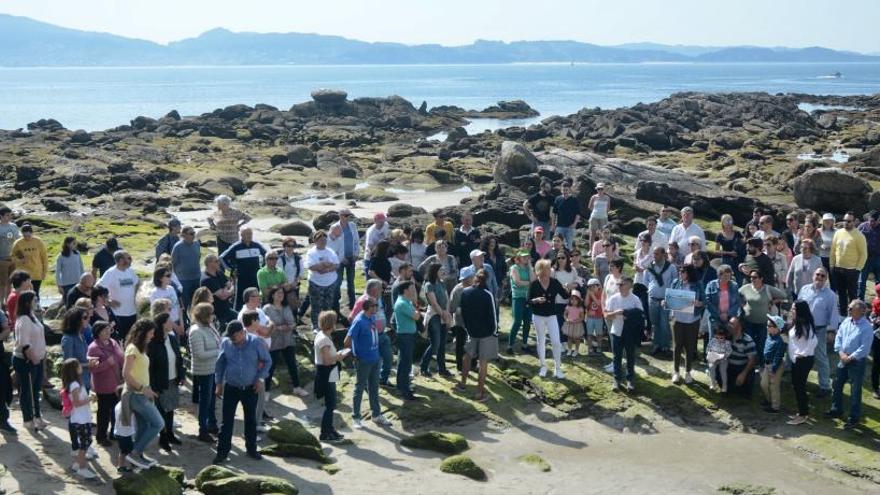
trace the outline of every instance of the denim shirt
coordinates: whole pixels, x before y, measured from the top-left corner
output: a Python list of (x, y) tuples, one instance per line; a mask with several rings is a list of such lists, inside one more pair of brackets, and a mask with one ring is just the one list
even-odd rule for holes
[[(871, 348), (873, 336), (873, 327), (865, 316), (856, 321), (851, 317), (847, 317), (841, 324), (836, 335), (834, 348), (835, 352), (843, 352), (850, 356), (853, 360), (862, 360), (866, 358)], [(838, 366), (840, 368), (845, 367), (843, 363), (839, 361)]]
[[(272, 362), (267, 346), (261, 339), (251, 334), (247, 334), (244, 341), (240, 346), (233, 343), (228, 337), (223, 339), (220, 352), (215, 367), (215, 379), (217, 384), (225, 383), (232, 386), (242, 388), (254, 385), (258, 379), (265, 379), (268, 375)], [(263, 367), (258, 368), (261, 362)]]
[(798, 298), (805, 301), (809, 304), (814, 321), (816, 327), (833, 327), (841, 320), (838, 311), (838, 296), (829, 288), (824, 286), (817, 290), (812, 283), (801, 288)]
[[(710, 281), (706, 286), (705, 291), (705, 297), (706, 309), (708, 310), (710, 319), (714, 322), (718, 322), (720, 317), (719, 305), (720, 303), (720, 283), (718, 279)], [(735, 281), (732, 280), (728, 282), (728, 318), (732, 318), (739, 315), (741, 308), (741, 301), (739, 293), (739, 288)]]
[(81, 382), (87, 389), (91, 389), (90, 373), (88, 366), (87, 349), (88, 345), (83, 337), (79, 335), (63, 334), (61, 341), (62, 352), (64, 359), (75, 358), (80, 362), (82, 369), (82, 377)]

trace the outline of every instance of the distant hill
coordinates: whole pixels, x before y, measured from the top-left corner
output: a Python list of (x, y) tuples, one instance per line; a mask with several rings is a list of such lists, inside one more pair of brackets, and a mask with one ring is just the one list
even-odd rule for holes
[(300, 33), (238, 33), (219, 28), (208, 31), (197, 37), (173, 42), (166, 46), (148, 41), (65, 28), (27, 18), (0, 14), (0, 66), (197, 65), (320, 64), (414, 64), (561, 62), (606, 63), (679, 62), (843, 62), (880, 61), (880, 57), (813, 47), (808, 48), (714, 47), (636, 43), (614, 46), (605, 46), (573, 41), (519, 41), (510, 43), (482, 40), (464, 46), (445, 46), (434, 44), (411, 45), (387, 42), (365, 42), (337, 36)]

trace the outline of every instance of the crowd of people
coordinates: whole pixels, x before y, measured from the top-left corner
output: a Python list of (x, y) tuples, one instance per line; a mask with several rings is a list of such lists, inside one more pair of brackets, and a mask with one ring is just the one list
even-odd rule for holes
[[(356, 377), (351, 422), (355, 429), (365, 428), (360, 404), (366, 391), (373, 424), (389, 426), (379, 404), (379, 387), (394, 387), (404, 401), (419, 400), (412, 379), (416, 363), (423, 378), (437, 374), (465, 393), (471, 369), (476, 367), (475, 401), (491, 401), (486, 385), (487, 368), (502, 352), (536, 354), (539, 377), (565, 378), (565, 360), (594, 359), (610, 349), (614, 390), (636, 391), (635, 356), (644, 343), (656, 357), (671, 359), (671, 383), (691, 385), (698, 370), (706, 370), (711, 390), (750, 397), (759, 382), (767, 412), (780, 413), (782, 375), (788, 370), (798, 407), (787, 423), (803, 424), (811, 414), (806, 384), (811, 369), (817, 368), (820, 395), (832, 395), (830, 417), (844, 415), (843, 387), (851, 387), (846, 429), (859, 424), (862, 382), (872, 352), (871, 388), (880, 399), (880, 297), (870, 307), (864, 303), (868, 276), (880, 283), (880, 212), (871, 212), (862, 223), (846, 212), (840, 226), (832, 213), (791, 212), (782, 233), (774, 230), (775, 217), (757, 207), (750, 222), (738, 229), (726, 214), (713, 241), (695, 221), (693, 208), (662, 208), (637, 236), (631, 259), (624, 259), (624, 242), (611, 231), (612, 200), (601, 182), (587, 205), (581, 205), (568, 178), (560, 182), (558, 195), (546, 178), (522, 206), (531, 223), (520, 244), (506, 253), (495, 237), (482, 232), (469, 213), (462, 213), (458, 227), (439, 209), (425, 228), (395, 228), (382, 212), (375, 214), (362, 239), (353, 214), (344, 207), (328, 230), (316, 230), (305, 247), (289, 236), (276, 248), (256, 242), (246, 214), (232, 207), (230, 197), (218, 196), (209, 224), (216, 234), (217, 254), (201, 247), (194, 228), (171, 218), (166, 235), (156, 242), (152, 280), (143, 280), (132, 267), (132, 257), (111, 235), (94, 255), (87, 271), (75, 237), (65, 237), (55, 264), (55, 280), (64, 308), (61, 344), (62, 414), (68, 421), (75, 474), (94, 479), (87, 462), (96, 455), (92, 440), (107, 448), (117, 443), (119, 471), (148, 468), (157, 462), (143, 454), (154, 440), (168, 453), (179, 443), (174, 420), (186, 382), (198, 409), (198, 440), (216, 445), (215, 464), (228, 460), (238, 404), (242, 405), (247, 456), (259, 460), (258, 439), (273, 419), (269, 398), (278, 366), (285, 366), (293, 395), (310, 395), (300, 380), (295, 346), (301, 337), (313, 338), (314, 394), (325, 403), (319, 440), (334, 443), (342, 439), (333, 422), (341, 363), (348, 360)], [(50, 273), (46, 247), (30, 225), (13, 223), (13, 211), (0, 207), (0, 337), (13, 351), (0, 370), (0, 430), (14, 435), (7, 406), (13, 398), (13, 368), (24, 428), (45, 430), (40, 397), (48, 383), (46, 333), (40, 310), (41, 284)], [(499, 314), (509, 301), (512, 323), (503, 347), (499, 339)], [(453, 339), (456, 376), (446, 362), (446, 344)], [(356, 294), (355, 279), (366, 277), (365, 292)], [(428, 342), (423, 354), (414, 356), (419, 337)], [(590, 231), (582, 242), (577, 229), (582, 223)]]

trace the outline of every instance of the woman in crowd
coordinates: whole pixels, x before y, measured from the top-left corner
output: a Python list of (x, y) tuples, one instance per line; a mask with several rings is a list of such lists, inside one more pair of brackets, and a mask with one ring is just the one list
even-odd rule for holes
[(97, 322), (93, 329), (94, 341), (89, 345), (87, 353), (88, 358), (97, 362), (91, 370), (91, 375), (93, 390), (97, 396), (97, 430), (95, 436), (98, 444), (106, 447), (111, 445), (112, 433), (115, 423), (114, 407), (118, 401), (116, 393), (117, 388), (120, 384), (123, 359), (123, 352), (118, 342), (112, 338), (112, 326), (105, 322)]
[(132, 451), (125, 459), (130, 463), (141, 469), (148, 469), (156, 464), (155, 460), (148, 458), (142, 454), (146, 448), (160, 432), (164, 426), (164, 419), (154, 403), (158, 396), (151, 388), (150, 375), (150, 359), (147, 354), (148, 345), (153, 339), (156, 329), (156, 325), (152, 320), (140, 319), (133, 326), (127, 336), (123, 369), (123, 377), (126, 387), (131, 413), (136, 416), (137, 426)]
[(823, 265), (819, 256), (815, 254), (816, 248), (812, 239), (809, 238), (800, 240), (800, 254), (795, 255), (789, 267), (786, 279), (787, 281), (785, 285), (789, 293), (795, 297), (799, 294), (802, 287), (812, 283), (815, 271)]
[(424, 325), (428, 332), (429, 344), (422, 356), (420, 364), (421, 374), (427, 377), (431, 376), (429, 369), (431, 359), (436, 355), (438, 373), (447, 379), (453, 375), (446, 369), (445, 358), (446, 329), (452, 324), (451, 316), (447, 309), (448, 305), (448, 294), (444, 280), (445, 274), (442, 265), (435, 263), (430, 266), (424, 287), (428, 306), (424, 316)]
[[(568, 293), (577, 288), (577, 272), (571, 268), (569, 256), (564, 250), (556, 254), (552, 264), (553, 272), (553, 278), (557, 280)], [(564, 323), (564, 315), (565, 309), (569, 302), (569, 298), (558, 295), (554, 300), (558, 327), (561, 329)]]
[[(190, 357), (193, 387), (197, 391), (199, 440), (208, 443), (213, 443), (214, 439), (211, 435), (217, 435), (219, 431), (216, 416), (216, 402), (214, 377), (215, 367), (220, 351), (221, 337), (215, 325), (215, 318), (213, 305), (208, 302), (199, 302), (192, 306), (192, 319), (193, 323), (189, 330)], [(198, 293), (198, 289), (194, 298), (194, 303)]]
[(231, 206), (231, 198), (226, 195), (220, 195), (215, 198), (215, 204), (216, 208), (208, 218), (208, 222), (211, 229), (215, 230), (217, 235), (217, 248), (219, 253), (223, 253), (233, 244), (239, 240), (239, 229), (251, 220), (250, 216)]
[[(492, 266), (499, 291), (503, 286), (503, 282), (507, 272), (507, 263), (495, 236), (489, 235), (483, 238), (480, 244), (480, 250), (486, 253), (484, 261)], [(501, 294), (493, 294), (497, 303), (501, 298)]]
[(442, 265), (446, 276), (445, 280), (448, 292), (457, 284), (458, 262), (456, 257), (448, 253), (448, 243), (442, 240), (435, 242), (436, 253), (426, 258), (417, 268), (422, 280), (427, 276), (428, 270), (432, 264), (438, 263)]
[(619, 283), (623, 275), (623, 269), (624, 265), (623, 260), (613, 260), (609, 265), (609, 272), (604, 281), (602, 293), (603, 295), (603, 308), (605, 305), (605, 301), (615, 294), (619, 293)]
[(808, 419), (809, 413), (809, 406), (807, 390), (807, 380), (814, 363), (814, 355), (818, 340), (814, 328), (814, 322), (808, 302), (798, 299), (794, 304), (791, 314), (792, 326), (789, 331), (788, 353), (792, 362), (791, 371), (791, 379), (797, 403), (798, 413), (790, 418), (789, 425), (797, 425), (805, 423)]
[(732, 317), (738, 317), (741, 306), (741, 299), (739, 293), (739, 286), (733, 278), (733, 270), (729, 265), (723, 264), (718, 267), (718, 278), (707, 283), (705, 289), (705, 303), (710, 322), (710, 328), (715, 328), (719, 326), (726, 326)]
[(409, 263), (414, 267), (418, 267), (426, 260), (426, 247), (424, 243), (424, 231), (421, 229), (413, 229), (410, 235), (408, 243), (405, 244), (408, 250), (406, 258)]
[(36, 293), (30, 290), (19, 293), (16, 303), (16, 316), (14, 332), (15, 338), (15, 344), (13, 356), (13, 367), (18, 378), (19, 402), (25, 428), (36, 431), (45, 429), (49, 424), (43, 420), (40, 405), (40, 393), (43, 380), (44, 360), (46, 356), (46, 345), (43, 324), (35, 317), (36, 299)]
[(788, 300), (785, 291), (764, 283), (763, 278), (758, 270), (752, 270), (749, 274), (750, 283), (744, 285), (738, 290), (742, 298), (743, 316), (741, 320), (744, 332), (754, 340), (756, 346), (758, 365), (763, 366), (763, 352), (767, 334), (767, 316), (776, 311), (779, 304)]
[(85, 297), (81, 297), (75, 302), (71, 309), (80, 309), (86, 313), (86, 319), (82, 331), (83, 339), (88, 347), (94, 340), (93, 330), (93, 325), (90, 323), (93, 316), (93, 306), (91, 300)]
[(526, 349), (528, 345), (528, 339), (531, 322), (531, 312), (528, 302), (528, 294), (530, 285), (536, 278), (530, 262), (530, 255), (528, 251), (520, 250), (515, 256), (509, 275), (511, 286), (511, 307), (513, 323), (508, 338), (507, 352), (512, 354), (518, 332), (522, 329), (522, 350)]
[(333, 413), (336, 407), (336, 384), (339, 379), (339, 368), (338, 363), (344, 359), (348, 351), (337, 351), (331, 335), (335, 328), (336, 316), (332, 311), (323, 311), (318, 317), (318, 324), (320, 329), (314, 341), (314, 350), (316, 370), (315, 386), (316, 398), (324, 398), (325, 406), (321, 422), (320, 440), (326, 442), (337, 443), (345, 439), (335, 428), (333, 424)]
[(552, 248), (552, 244), (544, 238), (545, 234), (543, 227), (537, 226), (534, 230), (533, 248), (536, 254), (538, 259), (545, 259)]
[(679, 271), (679, 278), (673, 282), (671, 289), (675, 289), (694, 292), (695, 296), (693, 307), (688, 311), (673, 311), (674, 369), (673, 367), (672, 383), (677, 384), (681, 383), (680, 367), (681, 363), (681, 354), (684, 350), (685, 371), (684, 380), (685, 384), (691, 384), (693, 380), (691, 373), (697, 353), (697, 345), (699, 334), (699, 327), (704, 305), (704, 292), (702, 284), (697, 280), (697, 272), (693, 265), (685, 264)]
[[(732, 216), (728, 214), (721, 215), (721, 230), (716, 237), (716, 254), (721, 256), (721, 263), (731, 267), (736, 267), (744, 261), (745, 249), (745, 243), (742, 234), (738, 231), (734, 229), (734, 222)], [(741, 275), (737, 272), (736, 280), (738, 284), (741, 280)]]
[(593, 260), (594, 266), (594, 276), (604, 283), (610, 271), (610, 264), (614, 261), (618, 259), (618, 257), (615, 253), (614, 246), (611, 242), (603, 240), (601, 245), (603, 250), (600, 254), (596, 255)]
[(89, 323), (94, 327), (96, 323), (102, 321), (108, 323), (111, 327), (111, 332), (116, 333), (116, 317), (112, 309), (108, 303), (109, 296), (109, 292), (107, 288), (100, 286), (95, 286), (92, 291), (91, 298), (93, 308)]
[(62, 329), (63, 329), (63, 335), (61, 339), (61, 346), (64, 359), (76, 358), (82, 368), (82, 374), (81, 381), (86, 390), (91, 390), (90, 370), (97, 364), (95, 360), (90, 360), (87, 356), (88, 345), (82, 335), (83, 329), (88, 323), (88, 314), (85, 310), (78, 308), (72, 308), (65, 313)]
[(56, 259), (55, 270), (55, 277), (56, 285), (61, 295), (63, 301), (67, 294), (74, 286), (78, 284), (81, 276), (85, 271), (81, 256), (77, 249), (75, 236), (66, 236), (63, 242), (61, 251)]
[(605, 251), (605, 244), (608, 243), (612, 246), (612, 254), (611, 258), (618, 257), (618, 242), (613, 237), (610, 228), (603, 228), (601, 232), (601, 237), (591, 244), (591, 258), (594, 259)]
[(374, 278), (382, 280), (385, 283), (386, 287), (390, 287), (392, 280), (392, 267), (389, 259), (390, 253), (390, 242), (387, 240), (381, 240), (376, 246), (370, 259), (369, 278)]
[(550, 260), (541, 260), (535, 265), (536, 279), (530, 285), (528, 296), (532, 314), (533, 323), (537, 333), (537, 351), (540, 364), (539, 377), (546, 377), (547, 369), (545, 363), (545, 342), (549, 333), (552, 346), (552, 352), (555, 364), (555, 377), (562, 380), (565, 376), (561, 368), (561, 361), (562, 347), (560, 337), (560, 330), (556, 313), (556, 304), (557, 296), (568, 298), (568, 293), (559, 281), (552, 277), (552, 269)]
[(178, 297), (177, 291), (171, 282), (172, 276), (172, 270), (165, 266), (158, 266), (154, 272), (153, 277), (154, 288), (149, 292), (149, 299), (151, 303), (159, 299), (168, 299), (171, 303), (170, 315), (172, 328), (178, 337), (183, 335), (183, 329), (181, 317), (181, 306)]
[(159, 442), (160, 447), (168, 452), (172, 451), (171, 444), (182, 445), (181, 440), (174, 435), (174, 411), (179, 405), (179, 387), (185, 379), (185, 369), (180, 350), (179, 342), (175, 332), (171, 314), (167, 313), (161, 313), (154, 318), (156, 330), (148, 348), (150, 383), (153, 390), (159, 394), (155, 404), (163, 418), (164, 426), (161, 432)]
[(296, 338), (296, 322), (292, 309), (287, 303), (287, 298), (282, 287), (276, 286), (269, 289), (266, 295), (266, 303), (263, 307), (263, 311), (270, 322), (268, 326), (272, 335), (271, 344), (269, 349), (272, 361), (265, 389), (267, 393), (271, 390), (271, 385), (275, 370), (283, 362), (287, 367), (288, 374), (294, 394), (303, 398), (309, 394), (302, 388), (300, 383), (295, 352)]
[[(635, 272), (634, 281), (632, 292), (642, 303), (647, 315), (649, 305), (647, 284), (645, 282), (645, 272), (651, 265), (654, 259), (652, 243), (653, 240), (650, 234), (643, 232), (637, 237), (637, 244), (633, 258), (633, 267)], [(646, 335), (650, 335), (650, 326), (649, 319), (645, 317), (646, 327)], [(585, 303), (586, 305), (587, 293), (583, 291)]]
[(833, 214), (829, 213), (825, 213), (822, 217), (820, 234), (822, 241), (818, 249), (819, 255), (825, 269), (829, 274), (831, 273), (830, 260), (830, 253), (833, 239), (835, 232), (835, 218)]

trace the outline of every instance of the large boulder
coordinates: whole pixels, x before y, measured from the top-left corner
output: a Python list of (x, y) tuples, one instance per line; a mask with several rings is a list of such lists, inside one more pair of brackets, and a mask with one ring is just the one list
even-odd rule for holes
[(502, 143), (500, 156), (495, 166), (493, 173), (496, 181), (500, 183), (511, 184), (514, 178), (538, 172), (538, 167), (539, 163), (537, 159), (526, 147), (519, 143), (512, 141), (506, 141)]
[(287, 161), (292, 164), (310, 167), (315, 167), (317, 164), (316, 158), (314, 152), (306, 146), (302, 145), (293, 145), (287, 152)]
[(468, 449), (469, 445), (466, 439), (461, 435), (453, 433), (449, 433), (431, 431), (424, 433), (401, 439), (400, 444), (405, 447), (413, 449), (430, 450), (446, 454), (458, 454)]
[(278, 477), (240, 474), (224, 467), (211, 465), (204, 468), (197, 475), (195, 481), (196, 488), (206, 495), (254, 495), (271, 494), (298, 495), (298, 489), (290, 482)]
[(793, 193), (797, 207), (837, 213), (852, 210), (858, 214), (867, 210), (869, 197), (873, 189), (866, 180), (838, 168), (827, 167), (815, 169), (808, 171), (793, 181)]
[(387, 216), (391, 218), (404, 218), (427, 213), (424, 208), (406, 203), (395, 203), (388, 208)]
[(848, 165), (856, 167), (865, 167), (873, 169), (880, 169), (880, 146), (875, 146), (871, 149), (853, 156), (849, 160)]
[(335, 105), (340, 104), (345, 102), (347, 98), (347, 92), (342, 90), (326, 89), (319, 89), (311, 92), (311, 96), (314, 101), (321, 104)]
[(295, 220), (290, 222), (272, 227), (272, 230), (284, 236), (310, 236), (312, 233), (312, 227), (307, 223), (301, 220)]
[(155, 466), (147, 470), (137, 473), (130, 473), (113, 481), (113, 487), (117, 495), (171, 495), (183, 493), (185, 473), (183, 469), (161, 466)]

